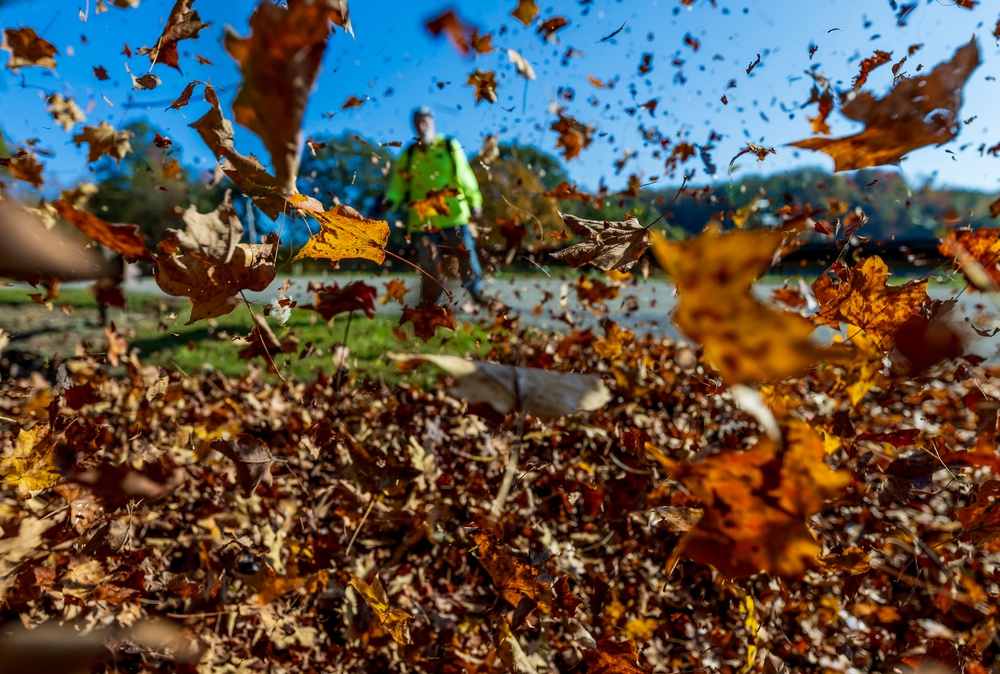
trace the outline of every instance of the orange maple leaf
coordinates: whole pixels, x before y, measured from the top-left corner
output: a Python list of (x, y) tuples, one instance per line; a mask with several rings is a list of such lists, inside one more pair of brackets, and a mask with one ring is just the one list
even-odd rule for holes
[(824, 274), (813, 283), (812, 288), (820, 307), (815, 319), (836, 328), (841, 323), (847, 323), (857, 326), (867, 334), (880, 349), (888, 351), (894, 346), (896, 333), (904, 323), (919, 312), (920, 307), (929, 301), (926, 280), (913, 282), (898, 286), (889, 286), (888, 281), (888, 269), (880, 257), (874, 256), (844, 273), (844, 278), (837, 282), (828, 274)]
[(653, 454), (673, 478), (684, 483), (704, 504), (704, 515), (695, 527), (681, 540), (675, 555), (714, 566), (727, 576), (740, 577), (764, 571), (787, 578), (798, 578), (815, 565), (822, 550), (807, 526), (806, 519), (820, 510), (825, 501), (839, 496), (851, 479), (849, 473), (831, 470), (824, 462), (825, 453), (823, 441), (808, 425), (798, 422), (786, 429), (784, 447), (764, 436), (752, 450), (741, 453), (722, 453), (696, 464), (680, 464), (653, 450)]

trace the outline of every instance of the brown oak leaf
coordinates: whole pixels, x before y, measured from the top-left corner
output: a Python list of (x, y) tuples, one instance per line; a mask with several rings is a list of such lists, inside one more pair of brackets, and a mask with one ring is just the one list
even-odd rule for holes
[(37, 66), (49, 68), (56, 68), (56, 62), (53, 56), (59, 53), (54, 45), (38, 36), (34, 29), (27, 27), (22, 27), (18, 29), (8, 28), (3, 31), (4, 37), (0, 48), (11, 52), (11, 56), (8, 60), (6, 67), (12, 70), (26, 66)]
[(650, 232), (641, 225), (637, 219), (631, 217), (624, 221), (609, 221), (587, 220), (560, 212), (559, 215), (574, 234), (584, 237), (584, 240), (551, 254), (555, 258), (566, 261), (576, 268), (588, 263), (607, 271), (613, 270), (627, 272), (643, 255), (650, 243)]
[(398, 324), (400, 326), (409, 323), (413, 323), (415, 335), (426, 342), (432, 338), (439, 327), (455, 331), (454, 313), (450, 308), (437, 305), (430, 306), (414, 308), (410, 307), (404, 308)]
[(238, 481), (246, 494), (250, 495), (261, 483), (266, 487), (271, 486), (273, 479), (270, 469), (273, 458), (266, 444), (262, 440), (244, 432), (235, 440), (216, 439), (211, 444), (211, 448), (219, 452), (231, 460), (235, 465)]
[(136, 53), (140, 55), (149, 55), (152, 66), (158, 63), (163, 63), (181, 71), (178, 61), (177, 42), (186, 39), (197, 38), (199, 32), (210, 25), (201, 21), (196, 10), (190, 9), (196, 0), (176, 0), (165, 25), (164, 29), (155, 46), (139, 48)]
[(243, 155), (236, 150), (233, 144), (234, 132), (232, 125), (222, 114), (218, 96), (212, 88), (206, 86), (205, 99), (211, 106), (210, 111), (189, 126), (195, 129), (217, 158), (221, 160), (220, 168), (241, 190), (245, 194), (253, 199), (255, 205), (271, 218), (275, 218), (285, 210), (285, 198), (282, 193), (282, 184), (263, 167), (256, 157)]
[(326, 320), (331, 320), (336, 314), (355, 311), (361, 311), (369, 318), (373, 318), (375, 311), (374, 301), (377, 294), (377, 289), (361, 281), (353, 281), (342, 288), (336, 283), (332, 285), (310, 284), (309, 290), (314, 293), (314, 304), (301, 306), (301, 308), (315, 311)]
[(563, 157), (568, 160), (578, 156), (580, 152), (591, 144), (595, 128), (591, 125), (584, 124), (572, 117), (563, 114), (562, 110), (556, 111), (559, 119), (551, 124), (550, 129), (559, 133), (556, 145), (557, 148), (563, 148)]
[(217, 317), (230, 313), (238, 303), (237, 295), (244, 290), (263, 291), (275, 278), (274, 251), (278, 242), (277, 234), (271, 234), (259, 245), (237, 244), (230, 261), (219, 261), (207, 260), (184, 250), (182, 255), (170, 254), (158, 255), (154, 278), (161, 289), (169, 295), (189, 297), (192, 301), (192, 310), (187, 325), (201, 319)]
[(902, 79), (882, 100), (867, 92), (849, 93), (843, 97), (841, 110), (848, 118), (865, 124), (865, 129), (854, 135), (838, 138), (816, 137), (796, 142), (792, 146), (825, 152), (835, 160), (835, 172), (897, 163), (910, 151), (933, 144), (940, 145), (954, 138), (960, 127), (958, 116), (962, 101), (962, 90), (970, 75), (980, 64), (979, 47), (974, 39), (957, 51), (951, 61), (938, 65), (925, 76)]
[(119, 161), (132, 150), (129, 139), (133, 136), (131, 130), (117, 131), (105, 121), (101, 121), (97, 127), (91, 126), (84, 127), (82, 132), (73, 136), (73, 142), (78, 146), (85, 142), (89, 144), (88, 155), (88, 162), (94, 162), (105, 154)]
[(346, 0), (320, 2), (292, 1), (285, 7), (265, 0), (258, 5), (249, 21), (251, 35), (243, 39), (228, 29), (225, 38), (225, 48), (240, 66), (242, 81), (233, 104), (234, 120), (257, 134), (269, 152), (277, 184), (287, 194), (295, 193), (303, 142), (302, 123), (308, 97), (313, 90), (331, 30), (330, 22), (350, 30)]

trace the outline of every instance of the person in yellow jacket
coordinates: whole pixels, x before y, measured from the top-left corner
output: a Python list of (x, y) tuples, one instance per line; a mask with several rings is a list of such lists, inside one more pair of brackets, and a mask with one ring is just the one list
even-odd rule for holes
[[(457, 256), (463, 285), (478, 306), (493, 307), (497, 301), (483, 294), (482, 270), (475, 248), (475, 239), (469, 224), (470, 219), (479, 219), (482, 214), (482, 196), (475, 175), (459, 142), (451, 136), (437, 135), (432, 110), (422, 106), (413, 112), (412, 121), (416, 140), (407, 146), (393, 167), (382, 209), (408, 208), (407, 225), (412, 235), (418, 238), (418, 264), (431, 278), (421, 275), (420, 307), (437, 304), (443, 289), (440, 276), (441, 255)], [(435, 197), (443, 197), (444, 208)]]

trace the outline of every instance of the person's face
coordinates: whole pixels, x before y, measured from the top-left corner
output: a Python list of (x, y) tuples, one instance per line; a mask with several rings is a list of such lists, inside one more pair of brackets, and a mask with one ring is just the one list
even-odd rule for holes
[(413, 117), (413, 127), (416, 135), (422, 142), (426, 143), (434, 139), (435, 126), (433, 117), (418, 115)]

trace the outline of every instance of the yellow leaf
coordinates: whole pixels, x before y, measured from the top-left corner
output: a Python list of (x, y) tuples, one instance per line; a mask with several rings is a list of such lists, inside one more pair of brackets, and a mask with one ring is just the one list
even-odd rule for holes
[(16, 487), (22, 496), (28, 496), (32, 493), (48, 488), (61, 480), (61, 474), (54, 464), (53, 445), (48, 441), (50, 436), (48, 426), (37, 425), (29, 431), (20, 430), (15, 445), (13, 453), (0, 461), (0, 473), (9, 485)]
[[(342, 205), (337, 205), (333, 210), (323, 212), (301, 209), (321, 225), (321, 231), (311, 237), (301, 249), (293, 261), (304, 258), (318, 258), (334, 260), (349, 258), (364, 258), (380, 264), (385, 260), (385, 249), (390, 233), (388, 223), (382, 220), (375, 220), (364, 218), (355, 209)], [(287, 200), (294, 205), (305, 202), (308, 198), (301, 195), (294, 195)]]
[(408, 628), (406, 622), (413, 618), (410, 614), (399, 609), (390, 609), (387, 594), (377, 574), (372, 583), (368, 584), (360, 578), (351, 574), (349, 584), (354, 590), (358, 592), (379, 619), (383, 626), (398, 644), (405, 645), (411, 643)]
[(739, 608), (739, 612), (744, 615), (744, 623), (752, 639), (748, 644), (746, 663), (738, 670), (739, 674), (748, 674), (753, 668), (756, 661), (759, 639), (759, 635), (760, 625), (756, 617), (755, 603), (752, 593), (745, 593), (741, 590), (737, 590), (741, 600)]

